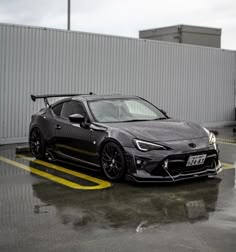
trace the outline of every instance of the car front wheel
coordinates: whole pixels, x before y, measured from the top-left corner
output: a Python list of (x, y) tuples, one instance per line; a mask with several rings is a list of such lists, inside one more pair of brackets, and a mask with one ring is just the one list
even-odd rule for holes
[(126, 171), (124, 155), (119, 145), (113, 142), (108, 142), (103, 148), (101, 154), (101, 163), (102, 169), (107, 178), (112, 181), (121, 181), (124, 177)]

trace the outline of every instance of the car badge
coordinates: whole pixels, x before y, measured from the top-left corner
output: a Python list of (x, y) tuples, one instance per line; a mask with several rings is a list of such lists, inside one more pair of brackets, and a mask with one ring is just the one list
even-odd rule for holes
[(196, 147), (196, 144), (192, 143), (191, 144), (190, 142), (189, 147), (194, 148)]

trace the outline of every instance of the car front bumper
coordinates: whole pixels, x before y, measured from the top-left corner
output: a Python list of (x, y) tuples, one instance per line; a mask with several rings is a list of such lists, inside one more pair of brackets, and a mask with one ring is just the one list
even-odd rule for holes
[[(127, 178), (136, 182), (174, 182), (191, 179), (203, 177), (214, 177), (223, 170), (219, 159), (218, 152), (215, 148), (209, 149), (200, 149), (193, 151), (182, 152), (176, 151), (159, 151), (141, 152), (134, 148), (125, 148), (126, 155), (127, 173)], [(206, 159), (202, 165), (190, 166), (186, 166), (188, 160), (190, 156), (201, 155), (206, 153)]]

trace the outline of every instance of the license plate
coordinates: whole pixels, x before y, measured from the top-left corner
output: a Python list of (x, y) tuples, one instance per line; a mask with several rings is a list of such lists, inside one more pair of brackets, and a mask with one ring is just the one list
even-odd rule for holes
[(202, 155), (190, 156), (187, 162), (186, 166), (190, 166), (201, 165), (203, 164), (206, 158), (206, 154), (204, 154)]

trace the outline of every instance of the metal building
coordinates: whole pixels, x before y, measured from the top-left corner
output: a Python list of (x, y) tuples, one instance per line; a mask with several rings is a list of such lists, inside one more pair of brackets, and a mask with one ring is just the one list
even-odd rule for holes
[(165, 27), (161, 28), (144, 30), (139, 32), (139, 37), (145, 39), (156, 40), (161, 41), (165, 41), (177, 43), (197, 45), (202, 46), (209, 47), (213, 47), (220, 48), (221, 46), (221, 29), (215, 28), (211, 28), (195, 26), (183, 25), (176, 25), (178, 26)]
[(30, 94), (85, 92), (91, 91), (99, 94), (118, 93), (139, 95), (149, 100), (161, 108), (167, 111), (169, 115), (178, 118), (206, 124), (230, 124), (234, 120), (236, 65), (236, 52), (232, 51), (172, 43), (136, 39), (61, 30), (0, 24), (0, 144), (22, 142), (27, 141), (30, 115), (44, 105), (38, 102), (33, 103), (30, 98)]

